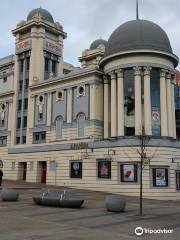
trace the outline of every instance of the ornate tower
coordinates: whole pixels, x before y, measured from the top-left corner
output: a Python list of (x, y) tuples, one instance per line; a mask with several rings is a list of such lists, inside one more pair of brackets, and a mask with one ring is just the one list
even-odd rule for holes
[(62, 73), (63, 49), (63, 39), (65, 39), (67, 35), (63, 30), (63, 28), (61, 24), (57, 22), (55, 23), (50, 13), (46, 9), (38, 8), (31, 11), (28, 15), (26, 21), (21, 21), (12, 32), (16, 39), (15, 65), (14, 70), (14, 86), (15, 90), (14, 101), (13, 115), (14, 125), (14, 131), (12, 134), (12, 138), (11, 144), (25, 144), (26, 142), (28, 119), (28, 110), (30, 105), (31, 87), (32, 85), (41, 83), (46, 80)]

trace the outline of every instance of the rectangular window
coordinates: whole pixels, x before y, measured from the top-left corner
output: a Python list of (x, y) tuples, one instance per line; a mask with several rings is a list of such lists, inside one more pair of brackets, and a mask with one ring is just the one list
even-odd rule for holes
[(82, 178), (82, 162), (76, 161), (74, 161), (70, 163), (70, 177), (73, 178)]
[(18, 100), (18, 111), (20, 111), (22, 106), (22, 100)]
[(26, 144), (26, 136), (23, 136), (22, 140), (22, 144)]
[(18, 130), (21, 126), (21, 118), (19, 116), (17, 119), (17, 128)]
[(7, 144), (7, 136), (2, 136), (4, 137), (0, 137), (0, 146), (6, 146)]
[(30, 58), (27, 58), (26, 61), (26, 70), (29, 71), (30, 62)]
[(39, 141), (40, 137), (39, 133), (38, 133), (36, 134), (35, 135), (35, 140), (38, 141)]
[(22, 74), (23, 70), (23, 65), (24, 61), (22, 59), (20, 62), (20, 71)]
[(180, 171), (176, 171), (176, 190), (180, 190)]
[(56, 61), (52, 60), (52, 72), (55, 76), (56, 72)]
[(152, 168), (153, 185), (153, 187), (167, 187), (168, 185), (168, 168)]
[(16, 144), (20, 144), (20, 137), (16, 137)]
[(19, 91), (22, 91), (23, 85), (23, 80), (20, 80), (19, 83)]
[(46, 138), (46, 133), (44, 132), (45, 133), (41, 133), (41, 140), (45, 140)]
[(29, 79), (25, 79), (25, 89), (27, 90), (29, 86)]
[(5, 125), (5, 120), (4, 119), (0, 119), (0, 127), (4, 127)]
[(45, 58), (45, 72), (49, 72), (49, 59), (47, 58)]
[(43, 113), (39, 113), (39, 120), (42, 120), (43, 118)]
[(120, 164), (120, 170), (121, 182), (137, 182), (138, 178), (137, 177), (137, 164)]
[(24, 116), (23, 119), (23, 128), (26, 128), (27, 126), (27, 116)]
[(99, 160), (98, 163), (98, 178), (105, 179), (110, 179), (111, 177), (111, 161), (107, 160)]
[(27, 110), (28, 108), (28, 99), (26, 97), (24, 100), (24, 110)]

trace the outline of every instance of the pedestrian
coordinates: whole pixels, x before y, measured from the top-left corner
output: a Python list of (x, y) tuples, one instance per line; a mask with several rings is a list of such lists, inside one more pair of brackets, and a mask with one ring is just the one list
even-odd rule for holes
[(0, 168), (0, 187), (2, 183), (3, 173), (3, 172)]

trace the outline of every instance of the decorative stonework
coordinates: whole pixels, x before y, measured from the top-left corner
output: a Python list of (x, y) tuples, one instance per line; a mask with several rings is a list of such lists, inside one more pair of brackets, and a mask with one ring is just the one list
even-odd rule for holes
[(161, 69), (160, 72), (160, 76), (161, 78), (165, 78), (166, 76), (167, 70)]
[(116, 70), (116, 71), (118, 79), (119, 78), (123, 78), (124, 74), (124, 70), (123, 69), (120, 69)]
[(142, 73), (142, 67), (137, 66), (133, 68), (134, 72), (134, 74), (135, 76), (143, 74)]
[(43, 113), (44, 97), (44, 95), (41, 95), (37, 97), (37, 102), (36, 103), (38, 107), (38, 111), (39, 113)]
[(150, 76), (150, 75), (152, 68), (153, 67), (145, 67), (143, 68), (144, 72), (143, 71), (144, 75), (145, 76)]
[(108, 73), (111, 78), (111, 80), (116, 79), (116, 72), (114, 71), (110, 71), (112, 72)]

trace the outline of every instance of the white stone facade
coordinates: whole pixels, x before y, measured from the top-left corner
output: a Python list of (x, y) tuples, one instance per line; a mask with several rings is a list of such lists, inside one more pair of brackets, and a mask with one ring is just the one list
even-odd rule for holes
[(80, 58), (81, 68), (74, 67), (63, 60), (63, 42), (67, 35), (63, 30), (61, 24), (50, 21), (37, 9), (36, 14), (26, 21), (19, 23), (13, 33), (16, 39), (15, 54), (0, 60), (0, 105), (5, 104), (6, 108), (0, 108), (0, 158), (3, 162), (4, 178), (9, 179), (68, 186), (77, 188), (98, 190), (132, 196), (137, 196), (139, 192), (140, 174), (140, 138), (143, 128), (148, 139), (143, 174), (143, 197), (166, 200), (171, 199), (180, 199), (180, 144), (176, 139), (176, 129), (174, 95), (174, 86), (175, 68), (179, 59), (173, 54), (162, 50), (142, 49), (134, 49), (126, 51), (121, 51), (107, 55), (105, 50), (109, 47), (104, 40), (96, 40), (89, 49), (85, 50)]

